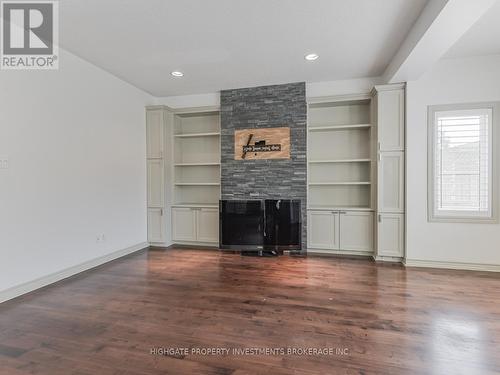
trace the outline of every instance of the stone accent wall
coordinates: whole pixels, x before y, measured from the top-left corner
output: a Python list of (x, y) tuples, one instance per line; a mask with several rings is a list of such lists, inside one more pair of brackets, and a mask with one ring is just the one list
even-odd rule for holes
[[(300, 199), (302, 210), (302, 250), (306, 251), (306, 229), (307, 161), (306, 157), (307, 139), (307, 131), (306, 127), (307, 113), (305, 90), (305, 82), (229, 90), (221, 91), (221, 183), (222, 199)], [(234, 160), (234, 130), (240, 129), (279, 127), (290, 126), (291, 134), (291, 159), (245, 160)]]

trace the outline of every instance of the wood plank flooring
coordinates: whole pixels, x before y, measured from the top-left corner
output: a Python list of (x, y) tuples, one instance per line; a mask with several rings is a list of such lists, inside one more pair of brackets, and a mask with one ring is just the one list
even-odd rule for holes
[[(406, 269), (399, 265), (382, 265), (366, 260), (318, 257), (300, 257), (256, 258), (204, 250), (173, 249), (143, 251), (0, 305), (0, 374), (16, 375), (25, 374), (92, 374), (135, 375), (158, 374), (305, 374), (500, 374), (500, 275), (492, 273), (421, 269)], [(230, 351), (222, 355), (200, 355), (191, 351), (219, 347)], [(151, 354), (151, 349), (187, 348), (188, 353)], [(319, 349), (334, 352), (309, 355), (303, 351)], [(232, 351), (247, 348), (247, 354)]]

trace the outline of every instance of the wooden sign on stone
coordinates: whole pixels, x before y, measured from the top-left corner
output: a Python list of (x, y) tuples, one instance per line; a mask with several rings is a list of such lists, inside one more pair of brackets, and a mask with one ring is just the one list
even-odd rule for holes
[(290, 159), (290, 127), (279, 127), (277, 128), (267, 128), (249, 129), (235, 130), (235, 160), (277, 159)]

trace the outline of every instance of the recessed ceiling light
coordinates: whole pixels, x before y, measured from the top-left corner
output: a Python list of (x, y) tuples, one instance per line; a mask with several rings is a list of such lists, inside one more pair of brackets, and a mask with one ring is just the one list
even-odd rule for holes
[(319, 58), (319, 55), (314, 53), (310, 53), (310, 54), (305, 55), (305, 59), (309, 61), (313, 61)]
[(183, 73), (179, 71), (173, 71), (172, 70), (171, 75), (175, 77), (180, 77), (184, 76), (184, 73)]

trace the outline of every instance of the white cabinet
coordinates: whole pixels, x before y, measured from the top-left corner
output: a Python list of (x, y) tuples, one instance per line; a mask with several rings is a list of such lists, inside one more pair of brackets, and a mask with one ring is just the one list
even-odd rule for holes
[(383, 152), (379, 153), (378, 173), (378, 212), (404, 213), (404, 152), (396, 151), (398, 152)]
[(164, 231), (165, 226), (164, 221), (163, 208), (148, 208), (148, 241), (151, 243), (163, 243), (165, 240), (165, 229)]
[(339, 213), (336, 211), (308, 211), (308, 231), (307, 235), (309, 248), (320, 249), (339, 249)]
[(147, 151), (147, 159), (162, 158), (164, 154), (164, 112), (161, 108), (156, 110), (147, 110), (146, 115), (146, 129)]
[(164, 246), (170, 244), (170, 215), (166, 214), (170, 195), (165, 182), (168, 177), (168, 173), (170, 160), (165, 153), (165, 148), (166, 136), (171, 128), (171, 121), (168, 109), (163, 106), (154, 106), (150, 107), (146, 107), (146, 130), (147, 182), (148, 231), (148, 241), (153, 244), (159, 246)]
[(373, 252), (373, 213), (364, 211), (330, 211), (310, 210), (308, 213), (308, 248), (312, 249), (329, 250), (343, 250), (357, 252)]
[(340, 248), (344, 250), (365, 251), (369, 252), (373, 251), (373, 229), (374, 225), (373, 220), (373, 212), (341, 211), (340, 212)]
[(377, 255), (380, 257), (395, 257), (400, 258), (404, 256), (404, 214), (379, 213), (378, 218), (378, 250)]
[(392, 84), (375, 86), (376, 98), (376, 106), (375, 110), (376, 116), (378, 149), (377, 182), (377, 221), (376, 225), (377, 243), (376, 249), (377, 259), (392, 258), (402, 258), (404, 254), (405, 180), (405, 84)]
[(172, 207), (172, 236), (174, 241), (181, 242), (219, 243), (219, 213), (217, 208), (206, 208)]
[(196, 241), (196, 210), (192, 208), (172, 208), (172, 236), (174, 241)]
[(393, 85), (389, 86), (377, 86), (377, 119), (379, 151), (400, 151), (404, 150), (404, 113), (405, 109), (404, 96), (404, 85)]
[(147, 197), (148, 207), (155, 208), (164, 208), (164, 194), (165, 196), (164, 187), (164, 165), (162, 159), (151, 159), (147, 161), (147, 183), (148, 191)]
[(200, 208), (197, 212), (197, 241), (204, 242), (210, 242), (219, 243), (219, 210), (214, 208)]

